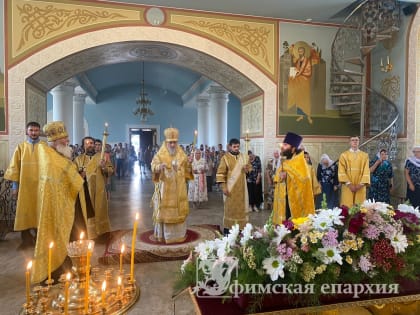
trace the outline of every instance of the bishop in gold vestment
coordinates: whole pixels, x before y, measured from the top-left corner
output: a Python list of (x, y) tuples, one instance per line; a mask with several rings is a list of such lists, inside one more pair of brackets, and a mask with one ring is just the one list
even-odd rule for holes
[(187, 180), (192, 180), (193, 178), (191, 163), (184, 152), (178, 144), (178, 130), (174, 128), (168, 128), (164, 131), (166, 139), (159, 150), (153, 158), (151, 163), (151, 167), (153, 175), (153, 180), (155, 184), (155, 191), (152, 198), (154, 229), (154, 235), (157, 240), (167, 243), (184, 242), (186, 235), (186, 219), (189, 213), (189, 205), (187, 191)]
[(287, 157), (283, 161), (281, 165), (276, 171), (274, 178), (275, 187), (273, 209), (273, 224), (280, 224), (286, 219), (293, 218), (304, 217), (315, 212), (314, 197), (312, 186), (312, 179), (310, 170), (304, 157), (304, 152), (297, 149), (302, 141), (302, 137), (293, 133), (289, 132), (286, 136), (281, 147), (281, 153), (283, 157)]
[(351, 148), (340, 155), (338, 169), (338, 179), (341, 184), (342, 182), (340, 204), (350, 207), (356, 204), (361, 203), (366, 199), (366, 186), (370, 185), (370, 181), (369, 158), (367, 153), (363, 152), (358, 149), (359, 143), (359, 137), (351, 137), (350, 142)]
[(247, 212), (248, 208), (248, 195), (246, 179), (246, 173), (251, 170), (252, 166), (249, 162), (248, 156), (239, 152), (240, 143), (238, 139), (231, 139), (229, 143), (231, 149), (221, 158), (216, 175), (216, 181), (220, 186), (224, 194), (224, 215), (223, 224), (225, 231), (231, 228), (235, 224), (239, 224), (241, 230), (249, 220)]
[[(85, 137), (83, 140), (83, 145), (85, 153), (76, 157), (74, 161), (80, 173), (85, 180), (85, 185), (87, 185), (87, 194), (86, 198), (87, 204), (91, 203), (91, 207), (93, 208), (94, 216), (95, 230), (93, 231), (89, 227), (88, 236), (90, 238), (95, 237), (95, 231), (97, 235), (103, 235), (111, 230), (110, 222), (108, 212), (108, 202), (106, 188), (107, 177), (112, 175), (114, 171), (112, 163), (109, 161), (101, 161), (100, 153), (95, 153), (94, 139), (90, 137)], [(92, 215), (88, 211), (88, 218)]]

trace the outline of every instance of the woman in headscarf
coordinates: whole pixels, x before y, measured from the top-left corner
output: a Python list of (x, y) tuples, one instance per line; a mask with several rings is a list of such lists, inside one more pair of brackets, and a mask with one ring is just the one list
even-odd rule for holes
[(407, 183), (407, 198), (412, 206), (416, 207), (420, 206), (420, 145), (416, 145), (413, 149), (414, 156), (407, 159), (405, 166), (405, 175)]
[(331, 209), (338, 206), (338, 188), (339, 186), (337, 168), (337, 162), (332, 161), (327, 154), (322, 154), (317, 170), (317, 178), (321, 186), (321, 197), (317, 198), (317, 209), (321, 208), (321, 202), (325, 194), (328, 209)]
[(208, 200), (207, 187), (206, 174), (208, 167), (206, 160), (202, 156), (202, 152), (199, 150), (195, 150), (193, 154), (194, 156), (192, 163), (192, 168), (194, 179), (189, 181), (188, 188), (188, 197), (189, 201), (193, 203), (193, 208), (198, 208), (202, 202), (207, 202)]
[(390, 191), (393, 187), (393, 171), (391, 163), (388, 160), (388, 155), (386, 149), (382, 149), (369, 164), (370, 168), (371, 180), (371, 184), (369, 188), (368, 198), (377, 201), (384, 202), (390, 204)]

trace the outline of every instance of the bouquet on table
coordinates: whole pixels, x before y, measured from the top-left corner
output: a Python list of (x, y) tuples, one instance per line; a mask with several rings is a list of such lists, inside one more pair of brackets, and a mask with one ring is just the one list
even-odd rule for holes
[[(396, 210), (389, 204), (367, 200), (363, 204), (349, 208), (319, 209), (314, 215), (285, 221), (280, 225), (273, 225), (270, 218), (261, 229), (248, 223), (241, 232), (237, 224), (231, 228), (229, 235), (200, 243), (188, 259), (184, 261), (177, 284), (178, 288), (192, 286), (204, 295), (220, 295), (233, 296), (226, 286), (234, 284), (241, 287), (240, 292), (244, 292), (243, 288), (251, 288), (256, 285), (275, 287), (283, 293), (302, 293), (302, 288), (311, 289), (312, 301), (305, 301), (306, 305), (316, 303), (325, 284), (392, 284), (402, 278), (416, 279), (416, 273), (420, 264), (420, 244), (417, 238), (420, 228), (420, 209), (401, 203)], [(290, 292), (290, 285), (294, 289)], [(286, 283), (289, 289), (285, 289)]]

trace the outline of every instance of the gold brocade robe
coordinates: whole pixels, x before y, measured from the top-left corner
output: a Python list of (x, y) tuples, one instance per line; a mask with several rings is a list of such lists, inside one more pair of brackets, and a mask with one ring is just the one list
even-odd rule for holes
[(47, 146), (46, 142), (40, 141), (36, 144), (32, 144), (27, 141), (19, 144), (15, 150), (9, 166), (5, 173), (4, 178), (11, 181), (18, 182), (19, 186), (14, 229), (18, 231), (24, 230), (32, 228), (37, 228), (38, 224), (40, 209), (40, 203), (38, 200), (38, 191), (36, 190), (39, 180), (39, 152), (42, 146)]
[[(340, 155), (338, 169), (338, 179), (341, 184), (341, 193), (340, 204), (350, 207), (356, 204), (361, 203), (366, 199), (366, 186), (370, 185), (370, 181), (369, 158), (367, 153), (359, 150), (355, 152), (349, 150), (344, 152)], [(356, 184), (364, 184), (364, 186), (355, 193), (352, 192), (347, 185), (347, 183)]]
[[(230, 195), (228, 196), (224, 196), (224, 213), (223, 226), (230, 229), (235, 224), (239, 224), (241, 230), (249, 221), (247, 212), (249, 203), (246, 179), (246, 173), (243, 167), (246, 163), (248, 165), (248, 169), (251, 170), (252, 166), (249, 162), (248, 156), (241, 153), (236, 156), (228, 152), (221, 159), (216, 175), (216, 182), (220, 184), (222, 189), (226, 189), (229, 181), (235, 182), (229, 191)], [(237, 164), (240, 170), (235, 176), (234, 171)]]
[(313, 166), (312, 165), (308, 165), (308, 166), (310, 170), (312, 184), (312, 188), (314, 196), (321, 194), (321, 187), (319, 182), (317, 178), (316, 172)]
[[(164, 223), (165, 224), (177, 224), (185, 222), (189, 212), (189, 206), (187, 190), (187, 180), (192, 180), (193, 178), (191, 163), (189, 162), (185, 153), (178, 145), (175, 156), (170, 155), (166, 146), (166, 142), (163, 142), (162, 146), (152, 159), (151, 166), (153, 176), (153, 180), (155, 184), (155, 191), (151, 201), (154, 209), (153, 218), (154, 224)], [(166, 169), (160, 172), (160, 164), (166, 163)], [(177, 164), (177, 170), (174, 169), (174, 164)]]
[[(48, 250), (50, 242), (53, 241), (54, 245), (51, 266), (51, 270), (53, 271), (62, 265), (67, 255), (67, 245), (68, 245), (75, 215), (75, 203), (79, 193), (83, 191), (83, 179), (78, 172), (76, 167), (71, 160), (66, 158), (48, 146), (43, 146), (39, 153), (39, 184), (32, 188), (38, 192), (38, 200), (41, 211), (40, 210), (39, 220), (32, 272), (32, 283), (38, 283), (47, 277), (48, 267)], [(82, 210), (84, 218), (86, 219), (86, 212), (82, 203)]]
[(112, 175), (114, 171), (112, 163), (110, 161), (106, 161), (105, 167), (102, 171), (100, 164), (100, 153), (97, 153), (91, 157), (85, 154), (81, 154), (74, 159), (74, 163), (76, 164), (79, 171), (83, 168), (86, 173), (86, 180), (88, 187), (89, 195), (95, 215), (95, 223), (97, 236), (103, 234), (111, 230), (108, 212), (108, 203), (106, 191), (106, 187), (107, 177)]
[[(275, 186), (273, 208), (273, 224), (280, 224), (286, 219), (286, 197), (288, 198), (288, 202), (290, 209), (292, 218), (304, 217), (315, 212), (314, 197), (312, 186), (311, 172), (304, 157), (304, 153), (300, 152), (299, 154), (294, 155), (291, 159), (287, 159), (282, 162), (282, 166), (277, 169), (274, 178)], [(279, 174), (283, 171), (287, 173), (286, 180), (281, 182)]]

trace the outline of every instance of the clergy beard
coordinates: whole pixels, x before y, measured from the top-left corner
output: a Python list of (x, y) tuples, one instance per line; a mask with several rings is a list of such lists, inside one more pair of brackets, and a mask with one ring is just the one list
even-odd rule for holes
[(171, 156), (175, 156), (176, 154), (176, 148), (173, 148), (167, 147), (167, 149), (169, 153)]
[(239, 155), (240, 152), (239, 151), (235, 152), (234, 151), (230, 151), (230, 154), (235, 155), (233, 156)]
[(291, 159), (293, 155), (292, 149), (291, 148), (286, 150), (285, 150), (281, 152), (281, 155), (287, 158), (287, 159)]
[(73, 158), (72, 157), (72, 148), (70, 146), (61, 144), (58, 144), (56, 147), (57, 152), (69, 159)]

